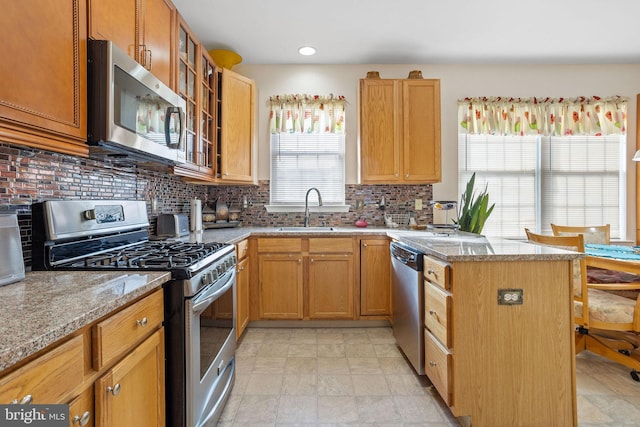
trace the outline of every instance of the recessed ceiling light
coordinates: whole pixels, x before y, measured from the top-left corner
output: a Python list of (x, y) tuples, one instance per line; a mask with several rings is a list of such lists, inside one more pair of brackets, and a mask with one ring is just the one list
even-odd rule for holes
[(298, 51), (301, 55), (308, 56), (313, 55), (316, 53), (316, 49), (310, 46), (302, 46), (304, 47), (300, 47)]

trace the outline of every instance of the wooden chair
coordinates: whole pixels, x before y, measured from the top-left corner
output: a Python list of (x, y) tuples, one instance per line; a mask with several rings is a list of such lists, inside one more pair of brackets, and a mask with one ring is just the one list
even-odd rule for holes
[[(575, 341), (576, 353), (586, 350), (600, 355), (632, 369), (630, 375), (636, 381), (640, 381), (640, 314), (640, 297), (634, 300), (613, 294), (607, 290), (640, 290), (640, 283), (621, 283), (591, 284), (586, 281), (586, 259), (575, 260), (573, 273), (574, 287), (574, 320), (576, 327)], [(536, 244), (557, 247), (578, 252), (584, 252), (584, 236), (580, 234), (563, 236), (550, 236), (537, 234), (525, 229), (529, 241)], [(624, 261), (620, 261), (620, 268), (624, 270)]]
[(598, 226), (574, 226), (556, 225), (558, 224), (550, 224), (554, 235), (557, 236), (570, 236), (578, 234), (584, 235), (584, 243), (587, 244), (591, 243), (596, 244), (610, 244), (610, 224)]

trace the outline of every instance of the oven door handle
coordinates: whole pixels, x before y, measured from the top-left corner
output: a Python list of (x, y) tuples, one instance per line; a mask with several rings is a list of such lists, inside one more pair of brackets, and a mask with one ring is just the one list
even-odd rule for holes
[(202, 293), (194, 298), (192, 302), (192, 308), (191, 310), (193, 314), (197, 314), (207, 308), (211, 303), (222, 295), (233, 286), (235, 275), (235, 270), (232, 268), (231, 273), (227, 278), (226, 281), (222, 287), (213, 289), (209, 288), (210, 289), (205, 288)]

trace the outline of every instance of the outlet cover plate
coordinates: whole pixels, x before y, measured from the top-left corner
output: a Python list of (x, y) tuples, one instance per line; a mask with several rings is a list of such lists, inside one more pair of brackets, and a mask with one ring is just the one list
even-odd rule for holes
[(498, 305), (519, 305), (523, 304), (523, 289), (498, 289)]

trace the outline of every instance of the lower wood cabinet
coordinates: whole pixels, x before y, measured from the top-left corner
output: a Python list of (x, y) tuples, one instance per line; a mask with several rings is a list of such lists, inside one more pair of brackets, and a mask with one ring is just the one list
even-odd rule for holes
[(355, 287), (354, 255), (355, 237), (343, 237), (262, 238), (257, 240), (258, 263), (258, 319), (355, 319), (354, 293)]
[(376, 238), (373, 237), (360, 240), (360, 316), (380, 316), (388, 318), (391, 314), (391, 264), (389, 239), (385, 237), (381, 238)]
[(249, 246), (249, 240), (245, 239), (236, 245), (237, 258), (236, 273), (236, 338), (240, 338), (248, 324), (250, 316), (250, 269)]
[(158, 391), (164, 390), (164, 331), (162, 327), (109, 370), (95, 383), (96, 407), (96, 418), (99, 426), (120, 427), (129, 425), (139, 427), (157, 427), (165, 425), (165, 394)]
[(165, 392), (163, 308), (163, 298), (162, 289), (158, 289), (123, 309), (111, 314), (56, 344), (29, 362), (0, 376), (0, 404), (20, 403), (25, 404), (69, 404), (69, 423), (70, 427), (85, 426), (132, 426), (165, 427)]

